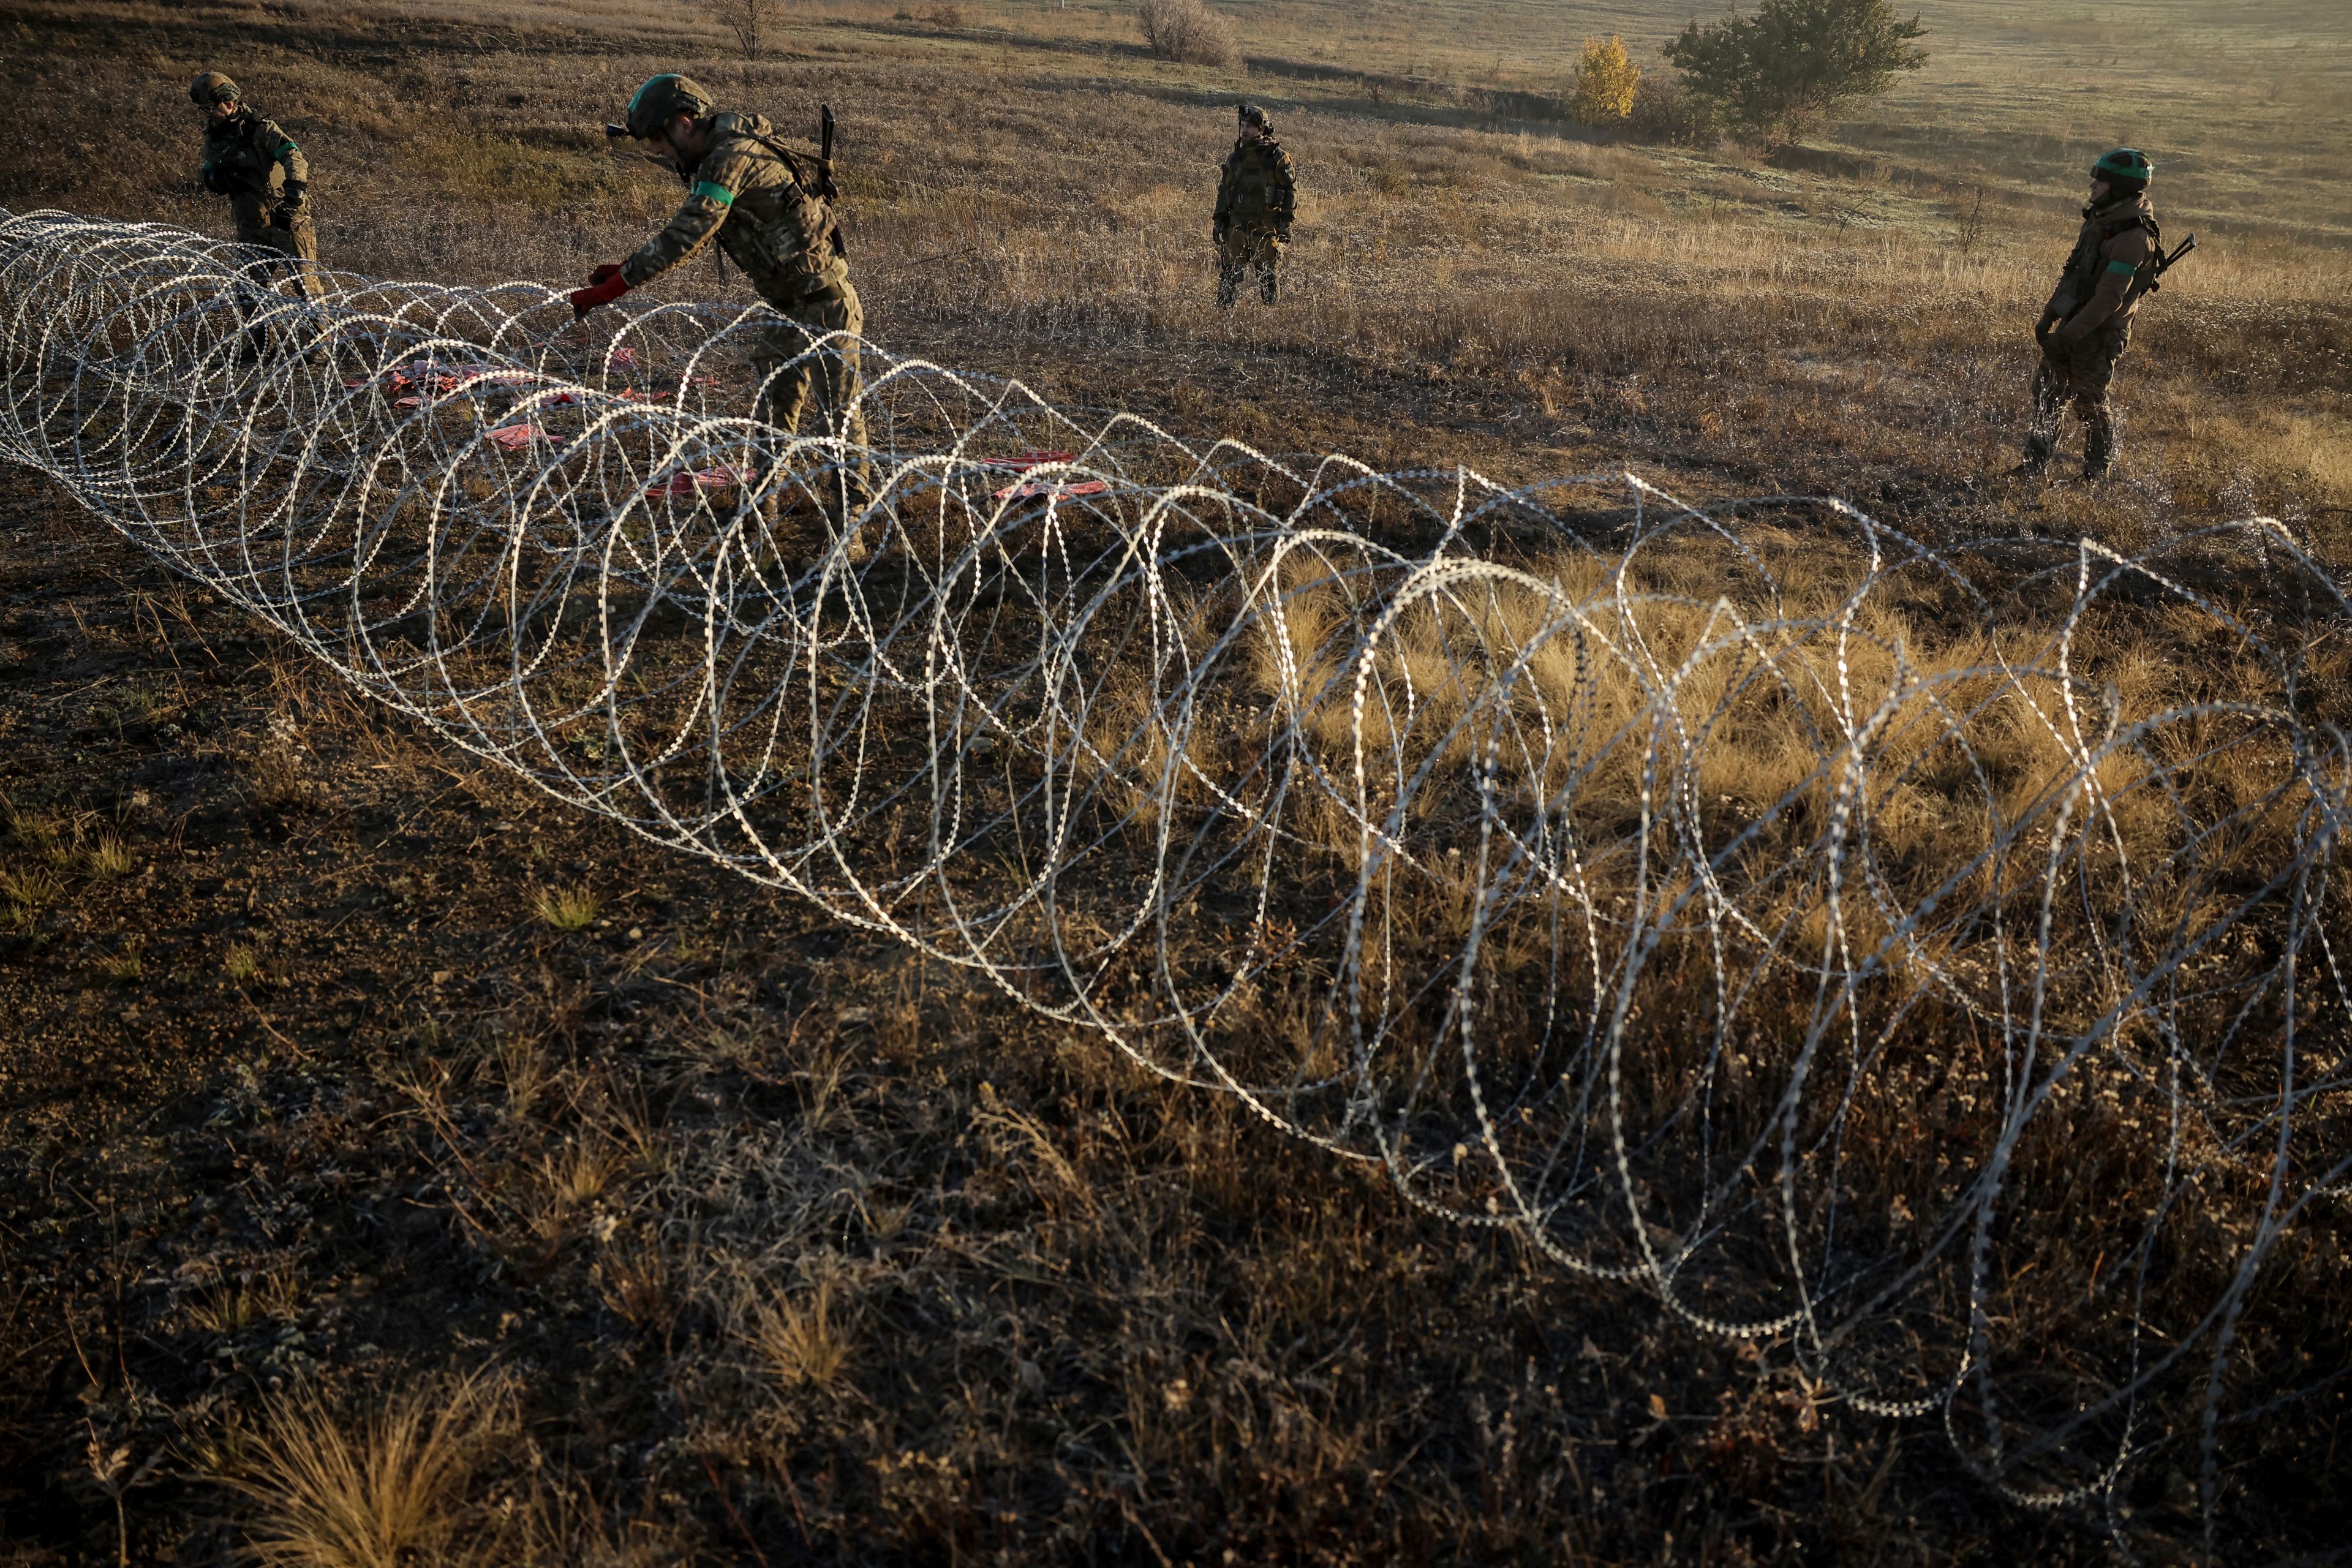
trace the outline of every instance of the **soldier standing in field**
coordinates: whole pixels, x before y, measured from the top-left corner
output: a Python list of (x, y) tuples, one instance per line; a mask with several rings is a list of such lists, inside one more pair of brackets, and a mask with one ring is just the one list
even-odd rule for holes
[(201, 176), (205, 190), (230, 199), (239, 243), (280, 252), (305, 293), (314, 299), (323, 297), (325, 288), (314, 270), (318, 257), (315, 225), (308, 195), (309, 171), (303, 153), (281, 127), (244, 103), (236, 82), (218, 71), (207, 71), (194, 78), (189, 95), (206, 115)]
[(1288, 241), (1295, 213), (1295, 184), (1291, 161), (1272, 135), (1269, 117), (1255, 104), (1239, 106), (1239, 134), (1224, 163), (1215, 205), (1213, 232), (1222, 258), (1216, 300), (1222, 308), (1234, 305), (1244, 271), (1255, 266), (1262, 300), (1271, 305), (1277, 298), (1280, 249)]
[(2090, 196), (2078, 237), (2035, 331), (2043, 354), (2033, 383), (2033, 410), (2021, 473), (2040, 474), (2055, 454), (2059, 422), (2070, 400), (2085, 428), (2084, 477), (2095, 481), (2108, 474), (2116, 458), (2116, 437), (2109, 392), (2116, 367), (2128, 342), (2132, 318), (2147, 289), (2138, 286), (2144, 275), (2151, 281), (2162, 256), (2158, 222), (2147, 195), (2152, 166), (2141, 153), (2124, 147), (2103, 155), (2093, 167)]
[[(630, 102), (622, 130), (673, 165), (689, 192), (669, 224), (625, 261), (595, 268), (590, 286), (569, 296), (581, 315), (657, 278), (698, 253), (714, 236), (763, 299), (784, 320), (767, 330), (751, 360), (761, 381), (759, 416), (788, 432), (794, 431), (812, 396), (829, 430), (862, 450), (867, 436), (858, 397), (862, 306), (851, 282), (836, 216), (829, 204), (830, 161), (791, 152), (777, 141), (771, 122), (757, 114), (717, 111), (709, 95), (684, 76), (663, 74), (646, 80)], [(843, 479), (843, 520), (871, 498), (863, 450)], [(804, 358), (819, 339), (835, 332), (851, 334)]]

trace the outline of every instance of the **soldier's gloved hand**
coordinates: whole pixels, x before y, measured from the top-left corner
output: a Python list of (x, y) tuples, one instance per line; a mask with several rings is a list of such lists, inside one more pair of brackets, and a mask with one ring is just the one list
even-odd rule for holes
[(1276, 228), (1276, 236), (1277, 242), (1286, 245), (1289, 244), (1291, 239), (1291, 226), (1287, 224), (1283, 224)]
[(603, 264), (593, 270), (591, 286), (570, 293), (568, 299), (573, 309), (575, 321), (584, 317), (590, 310), (616, 300), (629, 290), (630, 286), (625, 279), (618, 264)]
[(1213, 239), (1214, 243), (1221, 247), (1225, 243), (1227, 233), (1226, 226), (1221, 224), (1213, 226)]
[(303, 207), (307, 198), (307, 182), (290, 179), (283, 182), (279, 212), (289, 214), (299, 211)]

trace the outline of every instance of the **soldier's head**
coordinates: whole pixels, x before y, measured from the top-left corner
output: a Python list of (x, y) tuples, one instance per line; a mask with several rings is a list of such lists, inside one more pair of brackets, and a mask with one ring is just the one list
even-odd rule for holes
[(691, 168), (708, 149), (708, 132), (702, 123), (715, 107), (708, 93), (689, 79), (671, 72), (647, 79), (632, 98), (623, 121), (627, 134), (676, 163), (681, 170)]
[(215, 71), (206, 71), (196, 76), (190, 84), (189, 94), (192, 100), (205, 110), (208, 118), (215, 120), (226, 119), (235, 113), (241, 99), (237, 85), (225, 74)]
[(1242, 103), (1237, 110), (1240, 135), (1246, 140), (1254, 140), (1271, 135), (1270, 119), (1263, 109), (1255, 104)]
[(2092, 172), (2092, 198), (2095, 202), (2114, 197), (2126, 197), (2139, 195), (2147, 191), (2153, 171), (2152, 164), (2141, 152), (2131, 148), (2118, 148), (2105, 154), (2094, 164)]

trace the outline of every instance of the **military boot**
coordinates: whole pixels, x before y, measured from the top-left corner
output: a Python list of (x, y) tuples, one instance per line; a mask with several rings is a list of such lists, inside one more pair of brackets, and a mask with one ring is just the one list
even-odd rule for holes
[(2030, 431), (2026, 441), (2021, 460), (2012, 473), (2019, 477), (2042, 477), (2054, 455), (2055, 444), (2052, 437), (2039, 430)]
[(1260, 268), (1258, 276), (1259, 290), (1264, 304), (1272, 305), (1276, 302), (1278, 292), (1278, 272), (1273, 266)]
[(863, 563), (870, 553), (869, 534), (878, 532), (881, 526), (880, 520), (865, 516), (874, 499), (871, 485), (862, 468), (844, 471), (835, 477), (835, 521), (845, 542), (845, 558), (853, 564)]
[(1231, 309), (1236, 304), (1241, 274), (1238, 268), (1226, 267), (1221, 268), (1216, 289), (1216, 304), (1223, 309)]
[(2091, 423), (2086, 430), (2084, 474), (2084, 479), (2094, 481), (2105, 479), (2113, 468), (2116, 456), (2116, 442), (2113, 423), (2106, 419), (2099, 419)]

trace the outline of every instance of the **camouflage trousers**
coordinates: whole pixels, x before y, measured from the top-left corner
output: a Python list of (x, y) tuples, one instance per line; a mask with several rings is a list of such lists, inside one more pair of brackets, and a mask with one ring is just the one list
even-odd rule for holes
[(318, 248), (315, 223), (308, 204), (278, 224), (256, 198), (236, 196), (232, 203), (239, 243), (278, 252), (285, 259), (272, 267), (293, 278), (304, 294), (312, 300), (323, 298), (326, 288), (317, 274)]
[[(826, 503), (846, 511), (864, 505), (872, 494), (871, 468), (866, 453), (867, 427), (859, 396), (862, 387), (859, 346), (854, 336), (863, 331), (862, 306), (854, 287), (845, 280), (824, 298), (776, 310), (785, 320), (764, 330), (750, 355), (751, 369), (761, 384), (758, 405), (759, 418), (787, 432), (797, 433), (804, 414), (813, 403), (826, 434), (841, 436), (858, 451), (839, 477), (840, 491)], [(853, 334), (851, 341), (836, 341), (814, 354), (809, 352), (819, 341), (834, 331)]]
[(2073, 342), (2048, 342), (2033, 383), (2033, 411), (2025, 448), (2027, 465), (2038, 468), (2054, 456), (2063, 412), (2070, 401), (2085, 429), (2084, 470), (2094, 476), (2105, 474), (2116, 458), (2116, 436), (2109, 392), (2117, 364), (2130, 340), (2129, 319), (2102, 326)]
[(1222, 245), (1217, 295), (1218, 306), (1229, 308), (1235, 303), (1244, 272), (1254, 268), (1256, 273), (1261, 300), (1271, 305), (1277, 299), (1280, 254), (1284, 241), (1276, 230), (1229, 226)]

